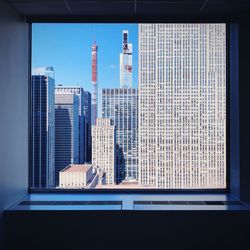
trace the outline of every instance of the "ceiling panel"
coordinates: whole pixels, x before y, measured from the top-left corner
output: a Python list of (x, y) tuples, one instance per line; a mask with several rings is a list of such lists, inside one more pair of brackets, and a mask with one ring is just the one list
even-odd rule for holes
[(161, 15), (166, 15), (170, 16), (186, 14), (191, 15), (199, 15), (204, 13), (215, 14), (225, 14), (246, 12), (250, 12), (250, 0), (5, 0), (10, 2), (16, 10), (22, 14), (30, 16), (68, 16), (66, 17), (75, 16), (79, 16), (83, 15), (88, 16), (95, 16), (99, 15), (106, 16), (112, 15), (113, 16), (125, 16), (137, 15), (146, 16), (150, 15), (154, 16)]
[(62, 15), (69, 14), (64, 2), (62, 1), (41, 1), (37, 0), (27, 1), (17, 0), (12, 2), (13, 7), (19, 12), (22, 14), (27, 15)]

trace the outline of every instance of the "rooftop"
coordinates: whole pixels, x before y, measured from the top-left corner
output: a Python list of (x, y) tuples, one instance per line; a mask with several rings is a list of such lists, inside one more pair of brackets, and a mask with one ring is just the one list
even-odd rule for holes
[(62, 170), (61, 172), (81, 172), (83, 173), (88, 171), (92, 166), (91, 164), (72, 164)]

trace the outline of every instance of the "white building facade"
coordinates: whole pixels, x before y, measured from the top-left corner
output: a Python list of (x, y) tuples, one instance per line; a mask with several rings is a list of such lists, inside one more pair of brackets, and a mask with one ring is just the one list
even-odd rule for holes
[(74, 188), (72, 189), (79, 188), (87, 188), (93, 178), (92, 165), (88, 164), (71, 164), (59, 172), (59, 188)]
[(139, 24), (139, 125), (139, 184), (147, 185), (151, 187), (173, 189), (183, 189), (226, 188), (226, 182), (226, 24)]
[(130, 43), (128, 43), (128, 30), (123, 30), (122, 39), (122, 53), (120, 53), (120, 88), (132, 88), (132, 44)]
[(102, 170), (105, 172), (106, 180), (106, 184), (115, 184), (116, 182), (115, 178), (116, 174), (116, 157), (115, 153), (116, 149), (115, 126), (113, 124), (111, 119), (101, 118), (97, 118), (95, 126), (92, 126), (92, 164), (94, 168)]

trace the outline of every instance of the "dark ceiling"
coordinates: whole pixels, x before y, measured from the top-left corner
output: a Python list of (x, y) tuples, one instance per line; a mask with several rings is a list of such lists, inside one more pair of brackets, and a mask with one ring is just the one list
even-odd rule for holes
[(211, 15), (219, 17), (222, 16), (239, 15), (243, 13), (250, 13), (250, 0), (172, 0), (168, 1), (164, 0), (5, 0), (11, 3), (18, 12), (29, 17), (60, 17), (67, 18), (88, 16), (89, 17), (105, 16), (130, 17), (137, 17), (141, 16), (146, 17), (168, 16), (171, 17), (185, 15), (192, 16)]

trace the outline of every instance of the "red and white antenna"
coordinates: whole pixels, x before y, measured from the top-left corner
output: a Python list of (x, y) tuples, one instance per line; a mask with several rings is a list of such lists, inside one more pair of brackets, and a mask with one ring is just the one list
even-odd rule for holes
[(97, 74), (97, 55), (98, 47), (96, 43), (96, 41), (95, 40), (92, 46), (92, 77), (91, 81), (93, 88), (92, 97), (93, 119), (93, 124), (91, 125), (96, 125), (97, 112), (99, 111), (97, 110), (98, 104), (98, 91)]

